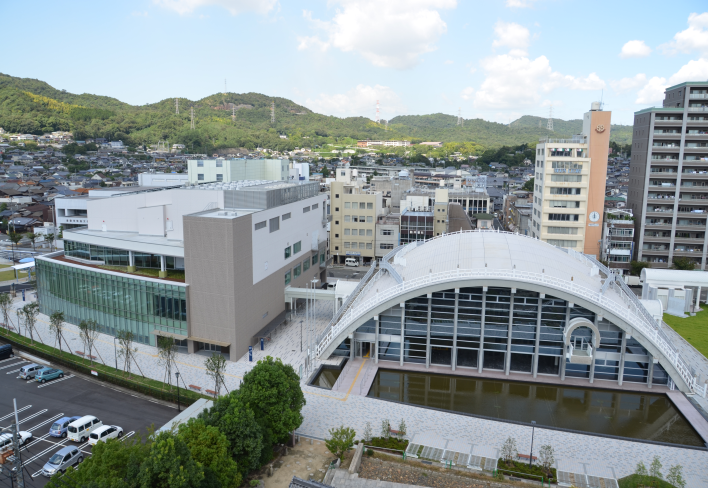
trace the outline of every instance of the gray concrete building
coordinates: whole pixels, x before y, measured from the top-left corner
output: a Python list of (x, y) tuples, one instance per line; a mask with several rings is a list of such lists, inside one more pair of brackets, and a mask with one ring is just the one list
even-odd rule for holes
[(670, 268), (677, 257), (687, 258), (695, 263), (696, 269), (706, 270), (706, 249), (708, 245), (708, 234), (706, 230), (706, 219), (708, 215), (708, 82), (686, 82), (666, 89), (663, 107), (654, 107), (635, 112), (628, 198), (628, 206), (632, 211), (635, 221), (636, 260), (649, 262), (652, 267)]

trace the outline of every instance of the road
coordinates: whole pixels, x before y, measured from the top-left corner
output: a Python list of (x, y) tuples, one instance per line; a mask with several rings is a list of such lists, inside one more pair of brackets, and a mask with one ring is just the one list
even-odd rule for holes
[(327, 267), (327, 277), (330, 282), (334, 281), (338, 278), (343, 279), (360, 279), (368, 272), (369, 268), (368, 266), (349, 267), (341, 266), (335, 267)]
[[(49, 428), (56, 419), (66, 416), (96, 415), (105, 425), (117, 425), (123, 428), (125, 438), (132, 432), (144, 432), (146, 428), (153, 424), (158, 428), (178, 414), (176, 408), (115, 389), (109, 384), (105, 384), (66, 372), (65, 377), (41, 385), (33, 380), (26, 382), (17, 377), (19, 368), (30, 363), (17, 357), (0, 361), (0, 426), (7, 428), (13, 420), (13, 398), (16, 398), (21, 430), (33, 433), (33, 440), (20, 450), (25, 468), (26, 487), (43, 487), (49, 479), (38, 473), (51, 455), (65, 445), (77, 445), (84, 453), (85, 457), (90, 456), (92, 447), (47, 435)], [(11, 487), (6, 469), (0, 476), (0, 488)]]

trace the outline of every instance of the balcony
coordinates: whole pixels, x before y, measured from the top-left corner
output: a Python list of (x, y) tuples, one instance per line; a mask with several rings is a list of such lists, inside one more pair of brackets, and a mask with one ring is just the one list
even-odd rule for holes
[(652, 164), (658, 163), (669, 162), (678, 162), (678, 156), (666, 157), (658, 157), (654, 155), (653, 155), (651, 159)]
[(690, 93), (689, 95), (689, 99), (708, 99), (708, 94), (700, 93)]
[(699, 112), (708, 113), (708, 106), (689, 106), (688, 108), (688, 112), (690, 112), (694, 113)]

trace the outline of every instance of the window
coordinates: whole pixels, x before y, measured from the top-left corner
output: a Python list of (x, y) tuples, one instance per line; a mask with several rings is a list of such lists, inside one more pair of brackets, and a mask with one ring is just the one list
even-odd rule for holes
[(339, 238), (339, 234), (335, 234), (335, 238)]
[(344, 234), (345, 236), (350, 235), (350, 229), (344, 229)]
[(577, 162), (565, 161), (552, 161), (551, 165), (555, 172), (580, 172), (583, 167), (582, 163)]
[(204, 167), (204, 162), (202, 161), (197, 161), (197, 167)]
[(335, 221), (335, 225), (339, 225), (339, 221), (337, 221), (339, 220)]
[(344, 207), (346, 209), (350, 209), (351, 207), (351, 203), (349, 202), (345, 202)]
[(371, 229), (367, 229), (366, 231), (366, 235), (368, 236), (372, 236), (373, 234), (373, 230)]
[(364, 249), (365, 247), (365, 243), (361, 242), (359, 242), (359, 249)]
[(391, 243), (380, 243), (380, 249), (384, 250), (388, 250), (393, 249), (393, 244)]
[(579, 219), (579, 215), (577, 214), (556, 214), (550, 213), (552, 214), (548, 214), (548, 219), (552, 221), (576, 221), (576, 223)]
[(555, 175), (551, 175), (551, 182), (582, 182), (582, 175), (557, 175), (553, 174)]
[(223, 174), (217, 174), (216, 177), (216, 181), (223, 181)]
[(216, 163), (216, 167), (219, 168), (223, 167), (223, 161), (217, 160)]
[(372, 249), (373, 245), (373, 243), (366, 243), (366, 249)]
[(344, 247), (345, 249), (349, 249), (350, 247), (350, 242), (344, 242)]
[(381, 235), (387, 236), (391, 236), (392, 234), (392, 230), (390, 229), (381, 229)]
[(340, 174), (342, 176), (346, 176), (346, 172), (345, 171), (341, 171)]
[(339, 207), (335, 207), (335, 212), (339, 212)]
[(279, 219), (280, 218), (276, 217), (275, 218), (271, 218), (269, 221), (269, 232), (271, 233), (276, 231), (279, 230)]
[(313, 209), (311, 210), (314, 210), (318, 208), (318, 204), (313, 204), (311, 208)]
[(291, 250), (291, 246), (289, 246), (285, 248), (284, 253), (284, 258), (286, 259), (290, 258), (292, 254)]
[(299, 263), (294, 269), (294, 277), (296, 278), (300, 276), (301, 274), (301, 266)]
[(293, 253), (296, 254), (300, 252), (301, 250), (301, 241), (297, 241), (293, 246)]
[(262, 221), (255, 224), (255, 230), (259, 230), (265, 228), (266, 226), (266, 221)]
[(339, 250), (339, 246), (335, 246), (335, 251), (338, 251)]
[(561, 247), (574, 248), (577, 246), (578, 241), (570, 240), (564, 240), (548, 239), (547, 242), (552, 245)]
[(564, 201), (550, 200), (549, 202), (549, 206), (553, 208), (579, 208), (581, 202), (577, 201)]
[(303, 272), (309, 270), (310, 266), (310, 259), (308, 258), (302, 262), (302, 266)]
[(373, 203), (367, 203), (367, 209), (373, 209)]
[(291, 218), (291, 213), (287, 213), (283, 215), (282, 214), (282, 219), (283, 221), (287, 220)]
[(312, 264), (314, 267), (317, 263), (318, 257), (317, 255), (313, 255), (312, 258)]
[(339, 194), (335, 194), (335, 198), (339, 199), (338, 198), (340, 197)]
[(359, 222), (362, 223), (366, 222), (366, 216), (360, 216), (359, 218)]
[(372, 216), (368, 216), (367, 218), (366, 216), (366, 222), (369, 223), (373, 223), (373, 218)]
[(288, 285), (291, 281), (291, 271), (287, 271), (285, 274), (285, 285)]
[(344, 222), (350, 222), (351, 220), (351, 216), (347, 215), (345, 215), (344, 218)]
[(558, 227), (550, 226), (548, 227), (547, 228), (547, 233), (552, 234), (560, 234), (577, 235), (578, 233), (578, 228)]
[(364, 202), (360, 202), (359, 205), (359, 209), (366, 209), (366, 203)]
[(199, 174), (197, 175), (198, 181), (204, 181), (204, 174)]
[(552, 187), (549, 192), (553, 195), (580, 195), (581, 193), (581, 189), (579, 188), (556, 188)]
[(303, 208), (303, 213), (306, 213), (310, 211), (310, 207), (308, 206)]

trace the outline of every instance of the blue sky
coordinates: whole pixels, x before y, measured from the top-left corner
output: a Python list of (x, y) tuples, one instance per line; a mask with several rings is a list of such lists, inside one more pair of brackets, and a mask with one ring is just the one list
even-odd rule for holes
[(14, 76), (36, 78), (69, 92), (108, 95), (132, 104), (150, 103), (175, 96), (196, 99), (224, 90), (224, 79), (230, 92), (257, 92), (291, 99), (321, 113), (338, 116), (363, 115), (374, 119), (376, 99), (380, 100), (382, 119), (404, 114), (446, 113), (507, 123), (525, 114), (547, 117), (552, 104), (554, 117), (565, 119), (579, 118), (601, 95), (615, 123), (631, 123), (634, 110), (661, 103), (664, 87), (689, 80), (708, 80), (708, 7), (705, 1), (603, 1), (583, 2), (559, 0), (342, 0), (295, 2), (272, 0), (123, 0), (119, 2), (59, 1), (0, 2), (4, 48), (0, 71)]

